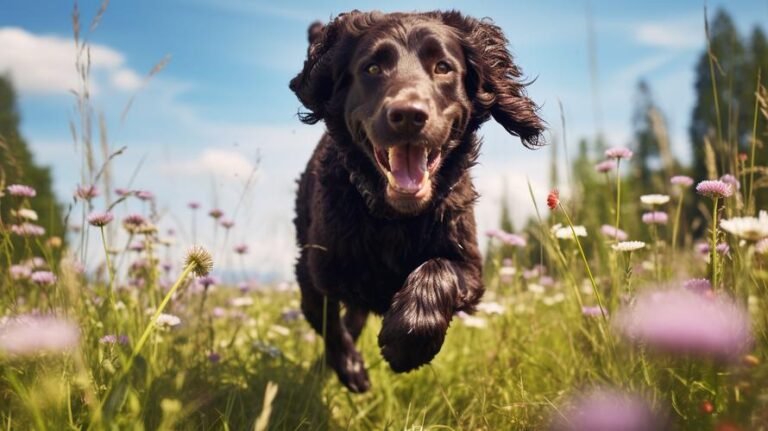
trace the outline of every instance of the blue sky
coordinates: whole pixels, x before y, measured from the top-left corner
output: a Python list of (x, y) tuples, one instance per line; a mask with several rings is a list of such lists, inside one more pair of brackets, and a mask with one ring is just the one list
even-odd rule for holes
[[(299, 104), (286, 85), (301, 66), (306, 47), (306, 26), (315, 19), (325, 20), (348, 9), (382, 9), (381, 1), (327, 1), (267, 2), (248, 0), (113, 0), (97, 30), (88, 37), (93, 48), (95, 108), (106, 115), (112, 147), (129, 147), (115, 164), (116, 186), (126, 185), (139, 164), (141, 168), (132, 186), (154, 191), (165, 214), (164, 223), (188, 232), (186, 201), (198, 200), (207, 208), (216, 205), (231, 215), (238, 208), (233, 236), (251, 245), (253, 265), (289, 276), (293, 249), (292, 213), (294, 181), (308, 158), (323, 126), (303, 126), (295, 117)], [(640, 77), (647, 79), (669, 122), (674, 151), (684, 160), (688, 159), (687, 125), (693, 100), (693, 65), (704, 46), (702, 1), (591, 1), (596, 40), (602, 127), (610, 145), (631, 145), (630, 115), (635, 85)], [(70, 2), (47, 0), (4, 1), (0, 7), (0, 73), (9, 73), (18, 87), (23, 132), (41, 162), (53, 166), (57, 192), (66, 200), (80, 178), (81, 159), (70, 137), (68, 122), (74, 115), (72, 95), (66, 91), (75, 84)], [(571, 149), (578, 138), (595, 133), (587, 50), (586, 1), (389, 1), (384, 11), (456, 8), (475, 17), (492, 17), (504, 30), (519, 64), (534, 81), (528, 94), (541, 105), (555, 141), (562, 137), (557, 102), (564, 106)], [(474, 177), (483, 196), (476, 215), (482, 230), (495, 224), (503, 191), (513, 203), (513, 215), (519, 222), (533, 211), (524, 180), (529, 177), (537, 191), (546, 191), (549, 150), (529, 151), (491, 123), (482, 129), (486, 143)], [(757, 23), (768, 23), (768, 0), (709, 2), (710, 12), (724, 4), (744, 34)], [(144, 87), (142, 77), (165, 55), (171, 55), (170, 65)], [(83, 19), (87, 24), (99, 6), (99, 1), (80, 2)], [(260, 160), (256, 182), (242, 200), (245, 181)], [(125, 122), (120, 121), (121, 110), (133, 94), (137, 95)]]

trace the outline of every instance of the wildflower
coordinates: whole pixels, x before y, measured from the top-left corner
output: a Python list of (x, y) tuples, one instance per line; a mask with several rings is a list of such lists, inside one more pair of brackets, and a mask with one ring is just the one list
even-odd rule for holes
[(43, 316), (21, 315), (12, 318), (0, 325), (0, 352), (10, 355), (19, 356), (27, 356), (42, 353), (55, 353), (69, 351), (77, 347), (79, 339), (79, 329), (71, 322), (52, 316)]
[(608, 225), (602, 225), (601, 230), (602, 234), (608, 237), (615, 239), (619, 241), (625, 241), (628, 237), (627, 233), (620, 229), (618, 229), (614, 226)]
[(552, 231), (556, 238), (561, 239), (574, 239), (574, 231), (576, 236), (583, 237), (587, 237), (587, 232), (585, 227), (581, 225), (573, 226), (573, 231), (570, 226), (565, 226), (565, 227), (558, 223), (552, 227), (551, 231)]
[(11, 185), (7, 186), (7, 191), (11, 196), (32, 198), (36, 196), (36, 190), (32, 187), (26, 185), (16, 184)]
[[(709, 254), (711, 250), (709, 243), (701, 242), (696, 245), (696, 251), (706, 258), (709, 258)], [(719, 254), (724, 255), (729, 253), (730, 249), (727, 243), (721, 242), (716, 245), (716, 250)]]
[(119, 335), (109, 334), (104, 336), (99, 339), (99, 343), (104, 344), (116, 344), (127, 345), (129, 341), (127, 335)]
[(207, 357), (210, 362), (214, 364), (215, 364), (219, 363), (221, 359), (221, 355), (219, 353), (215, 352), (211, 352)]
[(748, 312), (732, 300), (724, 295), (707, 297), (685, 289), (674, 289), (665, 291), (647, 291), (641, 294), (631, 306), (624, 309), (617, 315), (616, 327), (623, 335), (632, 341), (642, 343), (659, 351), (677, 354), (685, 354), (722, 360), (733, 360), (741, 357), (749, 350), (752, 342)]
[(539, 284), (534, 283), (530, 283), (527, 287), (528, 291), (535, 294), (541, 294), (545, 292), (546, 291), (545, 287)]
[(252, 306), (254, 302), (252, 298), (247, 296), (245, 297), (240, 297), (234, 298), (230, 300), (230, 305), (234, 307), (247, 307)]
[(56, 249), (56, 248), (60, 248), (63, 244), (63, 240), (58, 236), (53, 236), (49, 238), (46, 242), (49, 247)]
[(730, 197), (733, 193), (733, 189), (731, 185), (725, 182), (717, 180), (705, 180), (707, 181), (702, 181), (696, 186), (696, 190), (699, 194), (710, 197), (715, 198), (719, 198)]
[(132, 191), (124, 188), (116, 188), (115, 191), (116, 195), (120, 197), (124, 197), (128, 196), (133, 193)]
[(695, 293), (702, 294), (708, 294), (712, 292), (712, 285), (708, 279), (689, 279), (683, 283), (683, 288)]
[(674, 185), (679, 185), (685, 187), (690, 187), (694, 182), (693, 178), (683, 175), (678, 175), (670, 178), (670, 183)]
[(213, 317), (220, 318), (225, 316), (226, 314), (226, 310), (222, 307), (217, 306), (212, 309), (211, 313)]
[(220, 218), (224, 215), (223, 211), (219, 209), (213, 209), (209, 211), (209, 216), (213, 218), (218, 220)]
[(600, 173), (606, 173), (616, 169), (617, 166), (615, 161), (613, 160), (605, 160), (595, 165), (595, 170)]
[(24, 264), (32, 269), (42, 269), (47, 268), (47, 264), (46, 260), (40, 257), (35, 256), (25, 261)]
[(667, 224), (668, 220), (668, 215), (664, 212), (654, 211), (652, 212), (647, 212), (642, 215), (642, 222), (646, 224)]
[(233, 220), (229, 219), (222, 219), (220, 223), (225, 229), (229, 229), (233, 227), (235, 224), (235, 222)]
[(603, 312), (608, 313), (604, 311), (598, 306), (583, 306), (582, 309), (582, 315), (590, 317), (599, 317), (603, 315)]
[(755, 252), (758, 254), (768, 254), (768, 238), (758, 241), (755, 245)]
[(45, 233), (45, 229), (41, 226), (34, 224), (25, 222), (20, 225), (11, 225), (10, 228), (11, 232), (17, 235), (26, 237), (37, 236), (43, 236)]
[(500, 315), (507, 311), (505, 307), (497, 302), (480, 302), (476, 307), (477, 311), (482, 312), (488, 314), (496, 314)]
[(648, 195), (644, 195), (640, 196), (640, 199), (643, 204), (650, 205), (662, 205), (669, 202), (670, 198), (668, 195), (654, 194), (650, 194)]
[(11, 214), (21, 219), (32, 221), (38, 221), (38, 214), (34, 210), (26, 208), (22, 208), (18, 210), (11, 210)]
[(101, 212), (97, 211), (91, 213), (87, 218), (88, 222), (93, 226), (102, 227), (110, 223), (114, 218), (113, 214), (109, 212)]
[(527, 243), (526, 239), (520, 235), (504, 232), (502, 234), (499, 238), (503, 243), (509, 245), (519, 247), (526, 247)]
[(740, 189), (740, 183), (738, 179), (732, 175), (730, 174), (726, 174), (720, 177), (720, 181), (721, 181), (732, 186), (733, 189), (738, 190)]
[(459, 319), (466, 327), (477, 328), (483, 328), (487, 327), (487, 320), (483, 318), (475, 316), (470, 315), (462, 311), (460, 311), (456, 314)]
[(632, 431), (658, 430), (664, 429), (663, 422), (646, 401), (639, 397), (611, 389), (596, 388), (571, 399), (568, 407), (558, 409), (561, 413), (554, 419), (550, 431), (613, 431), (617, 430)]
[(53, 273), (49, 271), (34, 271), (30, 276), (30, 280), (42, 286), (49, 286), (55, 284), (57, 279)]
[(142, 215), (136, 214), (131, 214), (124, 218), (122, 223), (124, 228), (130, 233), (137, 233), (143, 225), (147, 223), (146, 219)]
[(28, 266), (22, 265), (12, 265), (9, 269), (10, 275), (13, 280), (17, 280), (28, 279), (30, 276), (32, 271)]
[(194, 265), (192, 270), (197, 276), (201, 277), (207, 275), (213, 268), (213, 260), (209, 252), (200, 246), (196, 245), (189, 249), (187, 252), (185, 260), (185, 266)]
[(547, 197), (547, 206), (548, 206), (550, 210), (555, 210), (559, 204), (559, 191), (556, 189), (552, 189), (549, 193)]
[(632, 151), (626, 148), (622, 147), (613, 147), (605, 151), (605, 157), (609, 159), (618, 159), (616, 160), (625, 159), (630, 159), (634, 153)]
[(143, 241), (134, 241), (129, 245), (128, 249), (135, 252), (140, 252), (144, 251), (145, 247), (145, 245)]
[(541, 276), (539, 280), (539, 284), (543, 286), (548, 287), (554, 286), (555, 282), (554, 279), (550, 276)]
[(161, 313), (157, 318), (155, 323), (158, 326), (166, 328), (169, 328), (177, 326), (181, 323), (181, 319), (174, 315), (165, 313)]
[(247, 253), (248, 253), (248, 246), (245, 244), (239, 244), (234, 247), (235, 254), (236, 253), (240, 255), (243, 255)]
[(764, 238), (768, 238), (768, 212), (764, 211), (760, 211), (758, 218), (752, 217), (736, 217), (726, 220), (721, 220), (720, 227), (724, 230), (738, 237), (749, 240), (758, 240)]
[(195, 210), (200, 208), (200, 203), (194, 201), (187, 203), (188, 208)]
[(84, 186), (78, 185), (75, 191), (74, 197), (89, 201), (99, 195), (99, 191), (95, 185), (90, 185)]
[(613, 250), (621, 252), (630, 252), (638, 250), (644, 248), (646, 244), (641, 241), (623, 241), (612, 245)]
[(214, 277), (210, 275), (206, 275), (206, 276), (201, 277), (197, 280), (199, 284), (203, 286), (204, 289), (208, 289), (210, 287), (219, 283), (219, 281)]
[(145, 201), (153, 200), (155, 195), (151, 192), (146, 190), (141, 190), (136, 192), (136, 195), (140, 200)]

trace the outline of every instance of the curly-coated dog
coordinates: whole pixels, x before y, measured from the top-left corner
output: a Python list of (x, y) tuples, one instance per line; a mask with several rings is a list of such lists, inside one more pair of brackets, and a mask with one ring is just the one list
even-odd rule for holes
[(520, 71), (506, 47), (507, 42), (500, 28), (487, 20), (478, 20), (456, 12), (390, 13), (354, 11), (340, 15), (326, 25), (315, 23), (309, 27), (309, 50), (302, 70), (289, 84), (307, 111), (300, 114), (301, 121), (311, 124), (324, 120), (327, 128), (299, 181), (295, 223), (301, 253), (296, 266), (303, 313), (313, 329), (324, 336), (326, 360), (351, 391), (362, 392), (371, 387), (363, 360), (355, 345), (370, 311), (384, 316), (378, 341), (382, 354), (396, 373), (412, 370), (431, 361), (441, 348), (452, 317), (458, 311), (471, 312), (484, 292), (473, 208), (477, 195), (470, 178), (470, 168), (475, 164), (480, 144), (475, 131), (491, 117), (530, 148), (540, 143), (544, 125), (537, 113), (537, 106), (526, 95)]

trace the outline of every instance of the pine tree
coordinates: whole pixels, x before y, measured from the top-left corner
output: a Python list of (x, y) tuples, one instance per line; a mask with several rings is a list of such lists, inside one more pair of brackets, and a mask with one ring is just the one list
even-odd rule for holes
[[(61, 206), (57, 203), (52, 190), (52, 182), (50, 169), (36, 164), (26, 142), (19, 132), (20, 117), (16, 105), (16, 95), (9, 79), (0, 75), (0, 184), (3, 188), (11, 184), (26, 184), (36, 189), (38, 195), (30, 201), (31, 207), (38, 215), (38, 224), (44, 227), (48, 236), (56, 236), (63, 237), (64, 229)], [(3, 203), (0, 207), (0, 217), (5, 229), (15, 220), (11, 217), (8, 197), (3, 197)], [(18, 237), (12, 237), (12, 242), (14, 249), (13, 255), (16, 260), (25, 255), (23, 243)], [(33, 247), (33, 253), (39, 252)], [(0, 266), (8, 263), (3, 261)]]

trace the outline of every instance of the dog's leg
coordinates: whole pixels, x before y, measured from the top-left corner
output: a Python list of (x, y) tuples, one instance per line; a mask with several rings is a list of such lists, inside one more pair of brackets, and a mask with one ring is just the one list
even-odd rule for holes
[(312, 288), (302, 288), (302, 310), (308, 322), (317, 333), (324, 336), (325, 352), (325, 358), (329, 366), (335, 370), (341, 382), (353, 392), (365, 392), (371, 387), (362, 357), (355, 347), (353, 338), (344, 326), (341, 319), (339, 301), (328, 299)]
[(437, 258), (428, 261), (417, 268), (408, 276), (402, 289), (395, 294), (391, 307), (384, 316), (381, 330), (378, 341), (382, 354), (395, 372), (409, 371), (431, 361), (441, 349), (447, 329), (455, 311), (465, 309), (471, 310), (482, 293), (482, 284), (479, 278), (479, 270), (477, 266)]
[(346, 304), (346, 310), (343, 321), (345, 327), (355, 342), (357, 340), (365, 325), (369, 312), (362, 308), (352, 305)]

